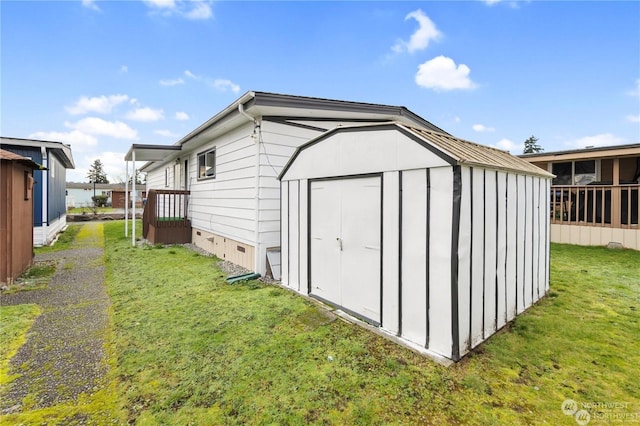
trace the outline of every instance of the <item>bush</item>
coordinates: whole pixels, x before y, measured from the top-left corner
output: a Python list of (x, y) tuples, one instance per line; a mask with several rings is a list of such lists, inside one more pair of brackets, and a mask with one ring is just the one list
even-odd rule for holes
[(107, 203), (108, 197), (107, 195), (95, 195), (97, 196), (92, 196), (92, 200), (94, 204), (95, 207), (105, 207)]

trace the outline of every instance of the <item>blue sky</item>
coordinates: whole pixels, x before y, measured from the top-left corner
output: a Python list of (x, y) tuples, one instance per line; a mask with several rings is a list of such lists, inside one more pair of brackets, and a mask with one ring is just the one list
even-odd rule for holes
[(124, 179), (124, 154), (132, 143), (172, 144), (249, 90), (398, 105), (402, 105), (458, 137), (520, 153), (524, 139), (535, 134), (545, 151), (640, 142), (640, 2), (557, 2), (469, 1), (439, 2), (264, 2), (165, 0), (141, 1), (5, 1), (0, 2), (1, 30), (1, 81), (0, 132), (3, 136), (56, 140), (71, 144), (77, 169), (68, 173), (68, 180), (84, 181), (90, 162), (99, 157), (105, 164), (111, 180)]

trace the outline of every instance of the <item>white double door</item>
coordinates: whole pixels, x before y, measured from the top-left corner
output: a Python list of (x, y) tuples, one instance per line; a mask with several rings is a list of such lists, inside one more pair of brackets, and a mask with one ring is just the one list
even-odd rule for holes
[(310, 187), (310, 258), (311, 264), (310, 293), (374, 323), (380, 324), (381, 286), (381, 176), (368, 176), (331, 180), (312, 181)]

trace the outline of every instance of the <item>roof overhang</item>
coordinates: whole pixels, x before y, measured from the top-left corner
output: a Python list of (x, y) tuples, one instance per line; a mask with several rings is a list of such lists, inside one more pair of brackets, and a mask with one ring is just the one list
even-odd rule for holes
[(125, 161), (147, 161), (145, 162), (161, 161), (165, 159), (172, 153), (181, 151), (182, 147), (179, 145), (159, 145), (137, 144), (132, 144), (131, 147), (125, 156)]
[(519, 157), (527, 161), (536, 163), (553, 161), (553, 162), (588, 159), (634, 157), (640, 155), (640, 144), (631, 144), (625, 145), (599, 147), (550, 152), (545, 152), (519, 155)]
[(35, 147), (39, 148), (43, 147), (57, 156), (65, 168), (70, 169), (74, 169), (75, 167), (70, 145), (65, 144), (61, 142), (36, 140), (32, 139), (13, 138), (1, 137), (0, 143), (8, 145), (21, 146)]

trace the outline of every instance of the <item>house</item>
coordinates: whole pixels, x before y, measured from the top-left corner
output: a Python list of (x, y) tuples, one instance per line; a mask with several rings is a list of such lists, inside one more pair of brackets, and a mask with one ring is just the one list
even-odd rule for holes
[(41, 246), (49, 244), (54, 239), (58, 232), (66, 226), (66, 202), (65, 198), (66, 190), (66, 170), (75, 168), (70, 146), (59, 142), (55, 142), (27, 139), (0, 137), (0, 148), (25, 157), (43, 166), (44, 170), (35, 170), (33, 176), (35, 180), (34, 189), (33, 242), (35, 246)]
[(456, 361), (544, 296), (549, 290), (549, 196), (551, 174), (503, 151), (462, 140), (438, 131), (398, 122), (337, 127), (301, 145), (280, 174), (282, 284), (300, 293), (323, 301), (374, 326), (420, 352)]
[(67, 208), (84, 207), (92, 207), (94, 194), (97, 196), (107, 196), (107, 204), (112, 205), (112, 192), (115, 191), (120, 190), (124, 193), (124, 184), (87, 183), (83, 182), (66, 182), (66, 200)]
[(33, 205), (34, 181), (33, 174), (34, 170), (40, 170), (41, 166), (28, 158), (5, 150), (0, 148), (0, 283), (10, 284), (26, 269), (32, 265), (33, 257)]
[(627, 248), (640, 250), (640, 228), (638, 222), (640, 210), (638, 199), (640, 187), (640, 144), (603, 147), (590, 147), (584, 149), (526, 154), (519, 157), (555, 175), (550, 192), (551, 204), (549, 212), (551, 219), (551, 242), (585, 245), (606, 245), (610, 243), (618, 243)]
[(443, 133), (445, 132), (404, 107), (258, 92), (247, 92), (234, 102), (171, 146), (133, 144), (125, 157), (127, 162), (146, 161), (141, 170), (147, 173), (148, 200), (146, 204), (143, 231), (145, 237), (163, 235), (171, 240), (158, 240), (153, 242), (180, 242), (187, 238), (196, 245), (220, 257), (264, 275), (267, 270), (267, 252), (278, 252), (280, 245), (280, 185), (276, 178), (297, 147), (335, 127), (363, 123), (376, 123), (394, 121)]

